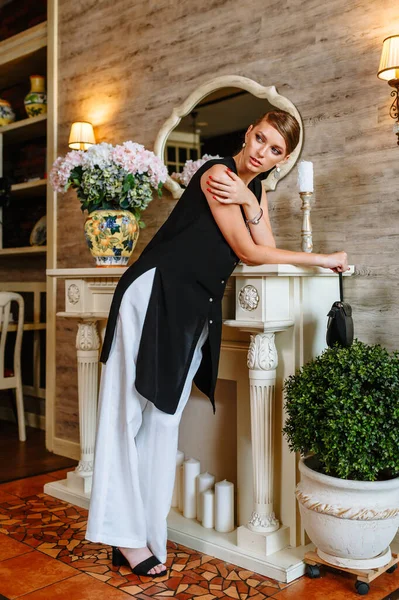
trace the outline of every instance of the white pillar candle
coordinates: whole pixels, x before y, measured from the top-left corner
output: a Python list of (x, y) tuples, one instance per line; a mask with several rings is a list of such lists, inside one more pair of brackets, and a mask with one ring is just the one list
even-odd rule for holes
[(202, 524), (204, 528), (214, 528), (214, 501), (215, 495), (213, 489), (208, 489), (201, 493), (202, 497)]
[(183, 462), (183, 478), (184, 494), (183, 515), (187, 518), (196, 518), (196, 479), (200, 473), (200, 461), (193, 458), (189, 458)]
[(234, 530), (234, 484), (225, 480), (215, 483), (215, 530), (222, 532), (228, 532)]
[(176, 465), (175, 480), (173, 493), (171, 507), (178, 507), (178, 502), (180, 491), (180, 484), (181, 480), (180, 473), (180, 467), (184, 460), (184, 454), (181, 450), (177, 450), (176, 461)]
[(313, 163), (309, 161), (300, 161), (298, 167), (298, 182), (299, 192), (313, 192)]
[(196, 515), (198, 521), (202, 522), (202, 500), (203, 502), (202, 492), (213, 487), (215, 482), (215, 476), (206, 472), (204, 472), (198, 476), (197, 481), (197, 511)]
[(179, 485), (178, 504), (178, 508), (181, 513), (183, 512), (184, 500), (184, 491), (183, 478), (184, 462), (179, 466), (178, 470), (179, 482), (178, 487)]

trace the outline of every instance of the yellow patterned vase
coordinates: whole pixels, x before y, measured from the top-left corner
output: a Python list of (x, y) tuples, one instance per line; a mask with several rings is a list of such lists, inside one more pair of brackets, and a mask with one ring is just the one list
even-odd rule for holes
[(86, 219), (84, 226), (86, 241), (98, 267), (121, 266), (126, 265), (136, 245), (139, 235), (139, 227), (138, 222), (133, 213), (127, 210), (123, 210), (100, 209), (90, 213)]
[(38, 75), (30, 75), (31, 89), (24, 99), (25, 109), (28, 117), (33, 117), (47, 113), (47, 97), (45, 89), (45, 80), (44, 76)]

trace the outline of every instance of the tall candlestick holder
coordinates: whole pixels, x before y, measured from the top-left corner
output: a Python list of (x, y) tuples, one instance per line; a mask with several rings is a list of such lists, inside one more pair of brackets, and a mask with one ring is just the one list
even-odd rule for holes
[(301, 239), (302, 241), (301, 246), (303, 252), (311, 253), (313, 249), (312, 232), (311, 222), (310, 217), (311, 208), (310, 203), (313, 196), (313, 192), (306, 192), (302, 191), (304, 192), (299, 192), (302, 202), (301, 210), (303, 211), (303, 217), (301, 235)]

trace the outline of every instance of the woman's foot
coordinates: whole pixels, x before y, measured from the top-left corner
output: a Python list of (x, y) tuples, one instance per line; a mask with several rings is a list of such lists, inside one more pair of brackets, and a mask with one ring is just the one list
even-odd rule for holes
[[(148, 558), (153, 554), (147, 546), (142, 548), (130, 548), (118, 547), (121, 552), (129, 562), (132, 569), (139, 563)], [(159, 564), (149, 570), (147, 574), (153, 574), (161, 572), (166, 572), (167, 570), (166, 566), (162, 564)]]

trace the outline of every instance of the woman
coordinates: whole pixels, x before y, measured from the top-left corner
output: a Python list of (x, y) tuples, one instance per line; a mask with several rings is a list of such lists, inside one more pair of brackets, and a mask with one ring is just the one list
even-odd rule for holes
[(214, 393), (217, 377), (222, 325), (221, 303), (227, 279), (240, 259), (246, 264), (282, 263), (323, 266), (338, 272), (348, 270), (346, 252), (327, 255), (289, 251), (276, 248), (268, 215), (266, 195), (259, 176), (286, 162), (299, 141), (299, 123), (286, 111), (271, 111), (248, 127), (242, 149), (233, 157), (209, 160), (198, 169), (168, 218), (134, 264), (129, 267), (119, 281), (114, 294), (100, 360), (104, 363), (101, 378), (93, 483), (86, 537), (90, 541), (113, 545), (112, 561), (114, 566), (129, 565), (134, 573), (156, 577), (166, 575), (167, 516), (170, 508), (174, 484), (179, 422), (191, 390), (192, 380), (209, 397), (215, 413)]

